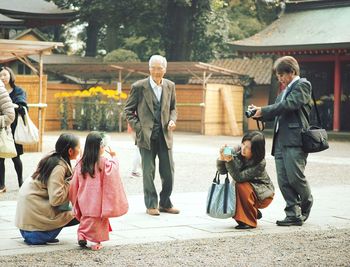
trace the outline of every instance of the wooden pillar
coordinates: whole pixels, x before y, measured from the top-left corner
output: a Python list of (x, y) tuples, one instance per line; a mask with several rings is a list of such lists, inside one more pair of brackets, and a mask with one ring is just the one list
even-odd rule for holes
[[(122, 72), (123, 71), (119, 70), (119, 79), (117, 83), (117, 90), (119, 94), (119, 99), (118, 103), (117, 103), (120, 108), (122, 104), (121, 98), (122, 86)], [(123, 114), (122, 109), (120, 113), (119, 112), (118, 124), (118, 128), (119, 132), (122, 132), (122, 118)]]
[(227, 87), (223, 87), (225, 88), (220, 88), (221, 100), (220, 102), (224, 105), (223, 106), (228, 118), (228, 123), (230, 128), (231, 134), (231, 135), (236, 136), (242, 134), (238, 126), (234, 107), (232, 105), (232, 100), (234, 97), (232, 93), (232, 89)]
[(333, 131), (339, 131), (340, 129), (340, 115), (341, 95), (341, 68), (339, 56), (338, 52), (335, 56), (335, 60), (334, 77), (334, 102), (333, 121)]
[[(39, 58), (39, 104), (40, 106), (43, 102), (43, 56), (41, 52), (40, 51)], [(39, 107), (38, 113), (39, 121), (39, 135), (38, 152), (42, 152), (42, 147), (44, 128), (43, 111), (42, 107)]]
[[(204, 106), (206, 104), (206, 71), (203, 71), (202, 90), (202, 100), (204, 104), (205, 102)], [(205, 106), (202, 108), (201, 109), (201, 134), (204, 135), (205, 135), (205, 111), (206, 107)]]

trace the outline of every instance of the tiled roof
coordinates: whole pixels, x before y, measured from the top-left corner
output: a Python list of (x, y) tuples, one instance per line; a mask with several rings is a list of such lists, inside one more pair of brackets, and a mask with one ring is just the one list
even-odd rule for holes
[[(348, 33), (350, 26), (350, 6), (340, 6), (326, 8), (295, 11), (291, 12), (287, 12), (264, 29), (251, 37), (233, 42), (233, 49), (242, 52), (261, 52), (286, 51), (297, 51), (331, 49), (350, 49), (350, 37)], [(335, 1), (326, 1), (329, 2), (337, 2)], [(306, 1), (311, 3), (313, 1)], [(346, 1), (348, 5), (350, 2)], [(295, 6), (300, 5), (296, 3)]]
[(18, 15), (22, 13), (27, 14), (59, 14), (72, 13), (76, 13), (76, 11), (74, 10), (66, 9), (62, 9), (55, 5), (54, 3), (48, 2), (44, 0), (13, 0), (11, 1), (1, 1), (0, 6), (0, 10), (1, 10), (3, 14), (7, 14), (9, 12), (14, 15)]
[(23, 20), (18, 19), (14, 19), (6, 16), (2, 14), (0, 14), (0, 24), (3, 25), (18, 25), (23, 24)]
[(270, 58), (264, 58), (258, 57), (260, 58), (252, 58), (254, 59), (244, 58), (226, 59), (216, 60), (212, 61), (211, 64), (231, 70), (240, 74), (245, 75), (252, 77), (257, 85), (267, 85), (271, 83), (273, 60)]
[[(48, 56), (43, 57), (43, 62), (45, 65), (48, 64), (85, 64), (92, 65), (98, 63), (102, 63), (102, 59), (101, 58), (87, 57), (83, 57), (71, 55), (57, 54), (53, 54)], [(29, 56), (29, 58), (34, 61), (38, 63), (39, 61), (39, 56), (37, 55), (33, 55)]]

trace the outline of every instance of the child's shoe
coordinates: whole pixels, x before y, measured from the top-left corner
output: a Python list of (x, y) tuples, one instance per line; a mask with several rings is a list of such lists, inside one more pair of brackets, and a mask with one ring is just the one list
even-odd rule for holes
[(78, 243), (80, 247), (85, 248), (87, 245), (87, 241), (85, 240), (78, 240)]
[(79, 234), (78, 237), (78, 243), (80, 247), (85, 248), (86, 248), (87, 244), (87, 242), (85, 238)]

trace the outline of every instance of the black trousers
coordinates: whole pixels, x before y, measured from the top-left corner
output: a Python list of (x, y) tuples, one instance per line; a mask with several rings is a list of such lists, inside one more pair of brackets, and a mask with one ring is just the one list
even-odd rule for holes
[[(19, 187), (22, 185), (23, 181), (23, 167), (22, 162), (20, 158), (20, 155), (16, 156), (18, 157), (12, 158), (17, 175), (17, 176)], [(5, 160), (4, 158), (0, 158), (0, 188), (4, 187), (5, 185)]]
[(171, 208), (172, 204), (170, 198), (173, 189), (174, 175), (174, 166), (173, 161), (172, 150), (167, 147), (163, 134), (160, 134), (160, 137), (155, 140), (151, 140), (151, 149), (140, 148), (140, 152), (142, 160), (143, 179), (144, 199), (145, 204), (146, 208), (158, 208), (158, 195), (154, 184), (155, 172), (155, 159), (158, 155), (159, 163), (159, 173), (161, 178), (162, 188), (159, 198), (159, 206), (165, 208)]

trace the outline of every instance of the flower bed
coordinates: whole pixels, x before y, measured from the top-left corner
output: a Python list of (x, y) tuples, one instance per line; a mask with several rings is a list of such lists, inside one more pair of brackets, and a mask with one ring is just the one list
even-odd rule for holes
[(61, 122), (61, 129), (69, 129), (68, 118), (73, 118), (73, 129), (78, 130), (94, 130), (109, 131), (124, 130), (126, 126), (125, 120), (122, 119), (122, 114), (126, 98), (127, 100), (127, 94), (118, 92), (117, 90), (106, 90), (99, 86), (95, 86), (87, 90), (80, 91), (78, 90), (72, 93), (63, 92), (55, 94), (55, 98), (58, 98), (60, 102), (59, 114)]

